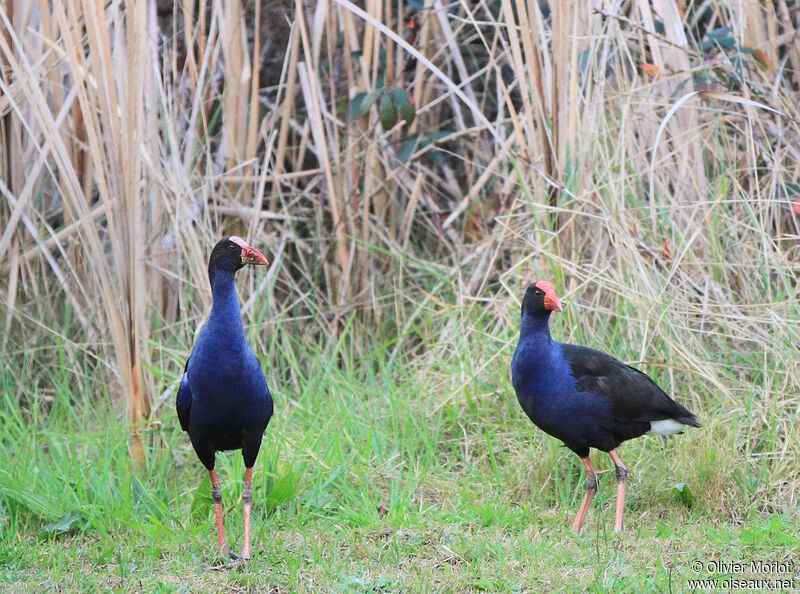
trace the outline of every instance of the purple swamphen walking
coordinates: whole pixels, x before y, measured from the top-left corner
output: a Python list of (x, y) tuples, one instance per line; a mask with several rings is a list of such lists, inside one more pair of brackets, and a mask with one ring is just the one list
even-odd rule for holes
[(597, 478), (589, 458), (590, 447), (609, 453), (616, 467), (617, 491), (615, 531), (623, 529), (623, 510), (628, 470), (615, 450), (622, 442), (645, 434), (668, 435), (679, 433), (686, 427), (700, 427), (693, 413), (667, 395), (648, 375), (602, 352), (590, 348), (556, 342), (550, 336), (549, 319), (552, 311), (562, 311), (562, 306), (552, 284), (546, 281), (538, 281), (527, 289), (522, 304), (520, 337), (511, 364), (513, 386), (523, 410), (536, 426), (560, 440), (581, 458), (587, 472), (586, 493), (572, 527), (577, 534), (581, 531), (590, 505), (597, 490)]
[(250, 557), (250, 517), (252, 497), (252, 471), (264, 434), (273, 412), (273, 401), (259, 362), (246, 339), (235, 284), (235, 273), (246, 265), (268, 265), (267, 258), (236, 235), (220, 240), (213, 249), (209, 260), (208, 271), (212, 292), (212, 306), (210, 315), (202, 328), (186, 365), (176, 399), (176, 408), (181, 427), (188, 433), (195, 452), (209, 473), (217, 525), (219, 550), (222, 555), (238, 558), (226, 545), (223, 528), (221, 488), (215, 470), (215, 452), (241, 449), (246, 471), (243, 495), (244, 515), (244, 541), (241, 558), (248, 561)]

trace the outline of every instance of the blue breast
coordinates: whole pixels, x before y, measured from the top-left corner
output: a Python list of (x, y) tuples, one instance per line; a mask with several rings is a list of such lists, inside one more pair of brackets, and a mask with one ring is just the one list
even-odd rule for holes
[(580, 390), (563, 353), (561, 344), (552, 340), (546, 327), (526, 332), (524, 327), (512, 360), (512, 380), (518, 400), (528, 417), (541, 429), (570, 445), (579, 445), (594, 438), (599, 431), (604, 431), (613, 421), (610, 401), (606, 398)]
[(235, 426), (246, 424), (251, 416), (261, 416), (266, 409), (263, 405), (269, 398), (269, 393), (261, 367), (246, 339), (238, 303), (233, 276), (218, 272), (212, 284), (213, 300), (212, 311), (198, 338), (188, 365), (187, 375), (194, 401), (192, 411), (193, 419), (206, 426)]

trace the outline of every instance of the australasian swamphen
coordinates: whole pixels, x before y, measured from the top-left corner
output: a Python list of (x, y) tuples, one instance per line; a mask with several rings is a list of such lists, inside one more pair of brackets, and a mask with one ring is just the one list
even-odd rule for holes
[(552, 311), (562, 311), (562, 306), (552, 284), (546, 281), (538, 281), (527, 289), (522, 303), (520, 336), (511, 364), (513, 386), (524, 412), (540, 429), (562, 441), (581, 458), (587, 472), (586, 493), (572, 527), (575, 532), (581, 532), (590, 504), (597, 490), (597, 478), (589, 458), (590, 447), (609, 453), (616, 467), (617, 491), (615, 530), (621, 532), (623, 525), (623, 510), (628, 470), (615, 450), (622, 442), (645, 434), (668, 435), (679, 433), (687, 426), (700, 427), (695, 415), (668, 395), (646, 374), (602, 352), (590, 348), (557, 342), (550, 337), (549, 320)]
[(228, 547), (224, 538), (222, 511), (222, 492), (215, 470), (215, 455), (217, 451), (241, 449), (246, 470), (243, 495), (244, 517), (244, 541), (241, 558), (250, 559), (250, 516), (252, 497), (252, 470), (260, 448), (262, 438), (273, 412), (273, 401), (259, 362), (246, 339), (235, 284), (235, 273), (246, 265), (267, 265), (268, 261), (261, 253), (236, 236), (221, 239), (213, 249), (209, 260), (208, 273), (212, 291), (212, 308), (186, 364), (176, 399), (177, 413), (182, 429), (187, 431), (196, 454), (209, 473), (217, 526), (219, 551), (223, 555), (238, 558)]

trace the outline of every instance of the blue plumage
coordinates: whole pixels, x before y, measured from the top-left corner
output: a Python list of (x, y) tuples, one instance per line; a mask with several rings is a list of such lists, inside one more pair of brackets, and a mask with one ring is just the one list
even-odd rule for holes
[(212, 290), (212, 309), (186, 364), (176, 399), (176, 407), (181, 428), (187, 431), (196, 454), (210, 474), (218, 528), (220, 550), (227, 555), (228, 550), (223, 537), (221, 491), (214, 468), (216, 451), (241, 449), (246, 469), (245, 491), (243, 497), (245, 505), (245, 543), (242, 558), (249, 559), (249, 538), (252, 468), (256, 460), (264, 433), (273, 413), (273, 401), (260, 365), (246, 338), (235, 283), (235, 273), (246, 264), (266, 265), (266, 258), (235, 235), (217, 242), (209, 261), (209, 278)]
[(213, 305), (208, 319), (201, 330), (186, 367), (177, 398), (177, 406), (182, 427), (188, 432), (194, 448), (201, 461), (209, 470), (214, 468), (214, 451), (242, 449), (246, 467), (253, 466), (259, 450), (262, 436), (273, 413), (273, 401), (260, 365), (245, 336), (234, 280), (234, 271), (221, 270), (215, 273), (212, 284)]
[(700, 427), (694, 415), (664, 392), (645, 374), (604, 353), (590, 348), (557, 342), (550, 336), (549, 321), (551, 311), (561, 311), (562, 307), (551, 282), (539, 281), (529, 287), (523, 299), (520, 336), (511, 364), (512, 382), (520, 404), (531, 421), (545, 432), (559, 439), (582, 458), (588, 474), (586, 496), (573, 526), (579, 532), (596, 489), (596, 477), (589, 460), (590, 447), (610, 453), (617, 468), (618, 494), (616, 529), (622, 530), (622, 505), (624, 498), (627, 470), (614, 450), (622, 442), (649, 433), (664, 435), (679, 433), (687, 426)]
[(581, 456), (587, 456), (590, 446), (608, 451), (616, 447), (608, 433), (613, 429), (613, 415), (611, 401), (607, 398), (580, 389), (564, 352), (565, 346), (551, 338), (548, 324), (549, 318), (526, 316), (524, 312), (519, 341), (512, 360), (512, 382), (520, 404), (526, 414), (540, 429), (559, 439)]

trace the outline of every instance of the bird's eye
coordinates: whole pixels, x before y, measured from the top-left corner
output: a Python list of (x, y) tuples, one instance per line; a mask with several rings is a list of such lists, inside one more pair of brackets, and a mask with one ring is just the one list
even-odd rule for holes
[(541, 296), (542, 294), (543, 293), (539, 290), (536, 290), (535, 293), (537, 296)]
[(231, 244), (230, 247), (231, 250), (236, 250), (237, 248), (238, 247), (234, 244)]

